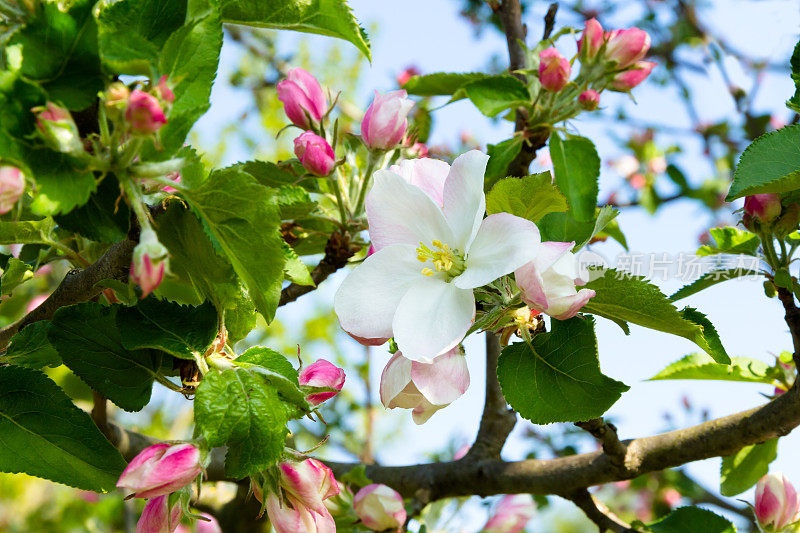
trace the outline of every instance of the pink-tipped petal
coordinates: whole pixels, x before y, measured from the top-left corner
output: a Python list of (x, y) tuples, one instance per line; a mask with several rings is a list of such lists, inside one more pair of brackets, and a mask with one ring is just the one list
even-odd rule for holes
[(470, 377), (465, 357), (457, 347), (433, 359), (433, 363), (428, 364), (416, 361), (411, 364), (411, 378), (417, 388), (432, 405), (448, 405), (463, 395), (469, 387)]
[(485, 213), (485, 197), (483, 191), (484, 176), (489, 156), (477, 150), (472, 150), (459, 156), (454, 161), (444, 185), (443, 196), (443, 209), (447, 222), (452, 230), (455, 239), (451, 240), (441, 237), (436, 237), (462, 252), (468, 249), (479, 229)]
[(409, 183), (420, 188), (432, 198), (441, 208), (443, 204), (444, 184), (450, 170), (450, 166), (444, 161), (424, 157), (419, 159), (403, 160), (399, 164), (391, 166), (390, 170), (401, 176)]

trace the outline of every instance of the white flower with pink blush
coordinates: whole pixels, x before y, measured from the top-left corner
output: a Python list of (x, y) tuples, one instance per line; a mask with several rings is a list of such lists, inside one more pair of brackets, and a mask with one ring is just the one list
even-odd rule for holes
[(522, 299), (531, 308), (549, 315), (554, 318), (563, 320), (574, 317), (581, 308), (595, 295), (595, 291), (588, 289), (577, 290), (576, 285), (586, 283), (580, 277), (577, 257), (569, 250), (574, 246), (574, 242), (544, 242), (536, 259), (515, 271), (516, 283), (521, 291)]
[(380, 389), (380, 398), (384, 406), (390, 409), (397, 408), (412, 409), (412, 418), (416, 424), (423, 424), (437, 411), (445, 407), (463, 395), (469, 386), (470, 378), (465, 357), (457, 346), (444, 354), (437, 356), (431, 364), (410, 360), (403, 356), (401, 352), (396, 352), (386, 365), (381, 376)]
[(525, 526), (535, 513), (536, 506), (531, 496), (527, 494), (505, 495), (496, 507), (493, 514), (481, 530), (481, 533), (518, 533), (524, 530)]
[(334, 298), (335, 310), (343, 329), (355, 337), (366, 339), (394, 338), (400, 351), (409, 359), (429, 363), (458, 345), (474, 322), (475, 302), (473, 290), (514, 271), (535, 258), (540, 245), (540, 232), (533, 222), (507, 213), (497, 213), (485, 218), (484, 175), (488, 158), (486, 154), (474, 150), (457, 157), (443, 182), (441, 207), (431, 195), (390, 169), (375, 172), (373, 189), (367, 194), (366, 210), (372, 244), (376, 252), (370, 256), (345, 279)]

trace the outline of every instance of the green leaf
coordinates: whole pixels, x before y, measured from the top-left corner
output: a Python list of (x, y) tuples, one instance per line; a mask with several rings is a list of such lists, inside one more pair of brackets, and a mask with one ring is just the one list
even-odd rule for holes
[(551, 324), (552, 332), (536, 335), (533, 339), (533, 351), (527, 343), (516, 343), (503, 349), (499, 359), (497, 373), (504, 397), (520, 415), (536, 424), (582, 421), (601, 416), (629, 387), (600, 373), (594, 325), (592, 317), (576, 317), (565, 321), (554, 320)]
[(721, 362), (728, 363), (718, 349), (713, 349), (704, 335), (702, 326), (684, 318), (664, 294), (654, 285), (639, 276), (632, 276), (614, 269), (607, 269), (603, 276), (586, 284), (584, 288), (595, 290), (596, 294), (584, 307), (582, 311), (613, 319), (625, 321), (656, 330), (677, 335), (692, 341), (713, 357), (720, 358)]
[(240, 169), (252, 175), (260, 183), (266, 187), (271, 188), (278, 188), (288, 185), (296, 185), (301, 179), (274, 163), (258, 160), (253, 160), (232, 165), (232, 167)]
[(201, 218), (206, 228), (227, 257), (236, 272), (249, 289), (249, 294), (259, 311), (268, 322), (272, 320), (279, 300), (284, 268), (284, 254), (278, 229), (280, 223), (276, 207), (270, 202), (268, 190), (247, 173), (235, 168), (229, 168), (212, 172), (208, 179), (199, 186), (189, 189), (181, 189), (189, 203)]
[(648, 526), (648, 531), (655, 533), (736, 533), (736, 529), (734, 525), (726, 519), (710, 511), (696, 507), (683, 507), (675, 510), (666, 517)]
[(66, 213), (86, 203), (97, 188), (96, 180), (92, 172), (83, 170), (84, 165), (77, 163), (69, 156), (46, 149), (41, 148), (30, 151), (26, 156), (26, 162), (31, 171), (37, 186), (36, 191), (31, 207), (32, 211), (39, 215), (52, 215)]
[(358, 48), (367, 58), (371, 60), (370, 46), (365, 32), (358, 24), (345, 0), (221, 0), (223, 22), (275, 29), (285, 29), (336, 37), (350, 42)]
[(0, 294), (4, 296), (10, 295), (16, 287), (33, 277), (32, 267), (16, 258), (12, 257), (9, 260), (0, 277)]
[(196, 391), (194, 414), (198, 430), (204, 436), (211, 447), (227, 445), (226, 464), (226, 474), (238, 480), (274, 465), (280, 458), (287, 432), (288, 410), (279, 398), (276, 390), (266, 382), (262, 376), (239, 367), (219, 373), (214, 371), (207, 373)]
[(595, 221), (578, 221), (569, 213), (551, 213), (547, 215), (537, 224), (541, 233), (543, 241), (554, 241), (583, 243), (587, 242), (591, 239), (595, 226)]
[(51, 323), (47, 321), (39, 321), (28, 325), (12, 337), (10, 345), (4, 355), (0, 357), (0, 362), (16, 365), (38, 370), (46, 366), (57, 367), (62, 363), (58, 353), (48, 340), (47, 336)]
[(729, 381), (773, 384), (776, 380), (771, 368), (760, 360), (744, 357), (733, 357), (730, 364), (720, 364), (714, 361), (707, 353), (692, 353), (671, 364), (649, 380), (676, 380), (683, 379)]
[(712, 271), (705, 274), (693, 282), (681, 288), (668, 298), (672, 301), (676, 301), (694, 294), (722, 282), (739, 277), (750, 276), (757, 276), (761, 274), (757, 271), (740, 268), (732, 268)]
[(116, 243), (126, 238), (130, 227), (130, 210), (126, 202), (120, 200), (120, 191), (119, 184), (116, 178), (109, 175), (101, 183), (95, 193), (91, 195), (87, 203), (66, 214), (54, 217), (60, 227), (79, 234), (91, 240), (107, 243)]
[(300, 285), (304, 285), (308, 286), (315, 285), (308, 267), (302, 261), (291, 246), (283, 240), (282, 245), (284, 252), (284, 257), (285, 261), (284, 272), (286, 279), (293, 283)]
[(570, 212), (577, 221), (587, 221), (594, 218), (598, 194), (598, 179), (600, 171), (600, 159), (592, 141), (586, 138), (577, 136), (569, 136), (563, 140), (554, 133), (550, 138), (550, 151), (554, 166), (555, 182), (558, 187), (564, 194), (570, 207)]
[(53, 233), (55, 226), (54, 222), (52, 218), (46, 218), (38, 221), (28, 221), (10, 222), (0, 221), (0, 244), (4, 245), (13, 244), (42, 244), (49, 245), (54, 242), (54, 237)]
[(508, 167), (521, 151), (523, 140), (521, 136), (516, 136), (499, 143), (495, 145), (491, 144), (487, 144), (487, 151), (489, 158), (485, 175), (484, 190), (490, 190), (500, 178), (508, 176)]
[(467, 96), (479, 110), (484, 115), (492, 117), (505, 110), (513, 108), (519, 105), (530, 104), (530, 95), (524, 83), (514, 76), (508, 75), (496, 75), (472, 81), (463, 87)]
[(446, 73), (441, 72), (424, 75), (412, 76), (402, 87), (410, 94), (421, 96), (453, 95), (461, 88), (470, 83), (487, 77), (487, 74), (481, 73)]
[(21, 72), (28, 80), (37, 81), (48, 93), (51, 100), (60, 102), (73, 110), (85, 109), (96, 100), (97, 94), (105, 85), (105, 77), (102, 72), (97, 47), (97, 27), (92, 12), (95, 0), (76, 0), (69, 3), (67, 9), (62, 9), (63, 4), (56, 2), (43, 2), (30, 21), (11, 40), (10, 45), (22, 45), (22, 61)]
[(488, 214), (506, 212), (524, 218), (533, 222), (537, 222), (548, 213), (566, 211), (568, 207), (565, 198), (558, 189), (552, 183), (549, 171), (521, 178), (508, 178), (498, 181), (487, 195), (486, 202)]
[(284, 356), (268, 348), (257, 346), (249, 349), (234, 360), (236, 364), (260, 375), (279, 392), (281, 396), (305, 412), (311, 410), (305, 398), (305, 394), (299, 389), (298, 373)]
[(161, 354), (153, 350), (127, 350), (123, 345), (116, 323), (116, 315), (121, 306), (106, 307), (96, 303), (88, 302), (61, 308), (54, 315), (48, 338), (65, 364), (88, 385), (126, 411), (139, 411), (149, 402), (153, 382), (161, 363)]
[(0, 367), (0, 432), (2, 443), (0, 447), (0, 471), (12, 473), (21, 472), (85, 490), (107, 492), (115, 489), (116, 482), (125, 467), (125, 462), (118, 451), (105, 439), (87, 413), (76, 407), (63, 391), (51, 380), (40, 372), (16, 366)]
[(697, 252), (697, 256), (708, 256), (722, 253), (731, 254), (743, 254), (757, 256), (756, 251), (760, 243), (759, 237), (755, 234), (748, 231), (733, 227), (724, 227), (720, 228), (712, 228), (709, 232), (715, 243), (715, 246), (705, 245), (700, 247)]
[(762, 135), (749, 145), (739, 159), (726, 200), (730, 201), (748, 195), (760, 193), (778, 193), (790, 191), (800, 188), (800, 152), (797, 147), (800, 143), (800, 125), (790, 125), (779, 130)]
[(795, 48), (790, 61), (791, 71), (791, 78), (793, 79), (795, 86), (795, 93), (786, 103), (788, 108), (796, 112), (800, 113), (800, 42), (798, 42)]
[(304, 188), (294, 185), (284, 185), (270, 191), (272, 194), (272, 201), (278, 208), (281, 220), (295, 220), (304, 217), (310, 213), (315, 209), (317, 204), (311, 198), (309, 194)]
[(706, 342), (707, 346), (706, 350), (716, 362), (723, 364), (730, 364), (731, 360), (725, 349), (715, 328), (706, 315), (690, 307), (686, 307), (679, 312), (684, 319), (701, 327), (703, 332), (703, 336)]
[(202, 356), (217, 336), (218, 330), (218, 318), (216, 310), (210, 302), (196, 307), (178, 304), (150, 297), (141, 301), (134, 307), (121, 307), (117, 313), (116, 319), (122, 345), (128, 350), (151, 348), (161, 350), (179, 358), (193, 360), (198, 356)]
[[(589, 243), (594, 237), (610, 227), (620, 212), (610, 206), (606, 205), (598, 209), (591, 232), (583, 241), (578, 241), (574, 249), (577, 250)], [(625, 246), (624, 240), (624, 236), (622, 236), (623, 246)]]
[(722, 458), (721, 471), (721, 481), (720, 490), (722, 495), (730, 497), (741, 493), (753, 486), (769, 471), (769, 464), (777, 458), (777, 452), (778, 438), (774, 438), (763, 443), (747, 446), (739, 450), (736, 454)]

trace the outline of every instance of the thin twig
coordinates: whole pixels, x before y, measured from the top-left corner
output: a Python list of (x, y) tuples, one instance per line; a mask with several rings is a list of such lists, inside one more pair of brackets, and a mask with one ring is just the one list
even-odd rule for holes
[(622, 468), (624, 468), (625, 460), (627, 451), (627, 447), (619, 440), (616, 427), (614, 425), (607, 422), (602, 418), (596, 418), (583, 422), (577, 422), (575, 425), (585, 430), (594, 436), (600, 443), (604, 452), (608, 455), (612, 462)]
[(600, 533), (604, 533), (608, 531), (616, 533), (639, 533), (634, 529), (617, 517), (614, 513), (610, 511), (606, 505), (596, 499), (584, 488), (562, 497), (571, 501), (582, 510), (589, 519), (599, 527)]

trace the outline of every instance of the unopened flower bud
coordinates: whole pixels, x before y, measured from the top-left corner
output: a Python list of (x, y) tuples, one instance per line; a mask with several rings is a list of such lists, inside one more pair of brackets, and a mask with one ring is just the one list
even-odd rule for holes
[(308, 129), (318, 124), (327, 111), (327, 99), (318, 81), (313, 75), (301, 68), (294, 68), (289, 71), (285, 80), (280, 81), (277, 85), (278, 98), (284, 105), (284, 110), (287, 116), (294, 125), (304, 129)]
[(317, 405), (335, 396), (343, 387), (345, 380), (345, 374), (344, 370), (323, 359), (320, 359), (312, 364), (305, 367), (300, 371), (299, 378), (299, 383), (301, 386), (330, 388), (336, 390), (332, 391), (313, 393), (306, 397), (307, 401), (313, 405)]
[(578, 42), (578, 48), (581, 55), (582, 59), (590, 59), (596, 56), (602, 45), (604, 40), (604, 34), (602, 26), (594, 17), (585, 22), (585, 28), (581, 38)]
[(124, 109), (127, 105), (130, 95), (130, 91), (126, 85), (120, 82), (113, 82), (106, 91), (104, 102), (107, 108), (119, 108)]
[(761, 478), (756, 486), (754, 511), (759, 524), (765, 531), (780, 531), (786, 526), (795, 521), (799, 507), (798, 495), (790, 482), (781, 474), (768, 474)]
[(164, 443), (159, 443), (146, 448), (135, 457), (124, 470), (117, 483), (117, 487), (131, 489), (134, 493), (134, 497), (143, 498), (153, 498), (159, 496), (167, 495), (180, 489), (193, 481), (201, 471), (199, 449), (190, 444), (171, 445)]
[(773, 232), (775, 236), (782, 239), (782, 238), (796, 230), (800, 221), (800, 206), (796, 203), (791, 203), (784, 208), (781, 215), (777, 219), (773, 225)]
[(180, 520), (182, 513), (180, 502), (175, 502), (170, 510), (169, 507), (169, 495), (154, 497), (148, 500), (137, 524), (136, 533), (171, 533), (175, 531), (180, 524)]
[(157, 98), (150, 94), (137, 89), (131, 93), (126, 110), (125, 117), (130, 126), (131, 130), (134, 134), (147, 135), (155, 133), (167, 122), (163, 111), (161, 108)]
[(540, 63), (538, 71), (541, 84), (544, 89), (555, 92), (560, 91), (566, 85), (569, 80), (571, 69), (569, 61), (562, 56), (556, 48), (552, 47), (539, 52)]
[(323, 514), (327, 512), (323, 500), (336, 495), (339, 491), (338, 485), (330, 468), (316, 459), (310, 458), (300, 462), (285, 462), (278, 465), (280, 473), (280, 485), (290, 497), (315, 512)]
[(294, 140), (294, 150), (295, 154), (305, 169), (311, 173), (320, 176), (326, 176), (330, 174), (334, 167), (335, 163), (335, 155), (333, 150), (326, 140), (310, 131), (306, 131)]
[(768, 193), (766, 194), (758, 194), (747, 196), (744, 203), (744, 212), (764, 223), (769, 223), (776, 219), (781, 213), (781, 204), (780, 195)]
[(621, 92), (626, 92), (637, 86), (648, 77), (652, 70), (657, 64), (650, 61), (640, 61), (631, 68), (615, 75), (612, 79), (609, 85), (610, 90)]
[(622, 69), (632, 65), (643, 58), (649, 49), (650, 45), (650, 37), (648, 33), (638, 28), (632, 28), (609, 32), (605, 55), (607, 59), (616, 63), (617, 68)]
[(403, 87), (402, 86), (409, 81), (412, 77), (420, 75), (420, 71), (414, 66), (409, 66), (396, 76), (396, 80), (399, 86)]
[(33, 111), (36, 115), (37, 123), (37, 128), (49, 147), (57, 151), (77, 156), (84, 152), (83, 145), (76, 125), (73, 120), (69, 111), (49, 101), (45, 107), (34, 108)]
[(578, 98), (578, 101), (582, 108), (589, 111), (597, 109), (599, 104), (600, 96), (598, 92), (594, 90), (590, 89), (581, 93)]
[(130, 279), (142, 288), (142, 298), (144, 298), (159, 286), (167, 269), (168, 261), (168, 251), (158, 240), (157, 236), (151, 228), (146, 228), (141, 231), (139, 244), (135, 247), (130, 272)]
[(394, 490), (384, 484), (370, 484), (359, 490), (356, 494), (353, 501), (354, 510), (365, 526), (375, 531), (384, 531), (390, 529), (399, 529), (405, 522), (407, 515), (403, 502), (402, 496)]
[(159, 98), (163, 101), (167, 103), (171, 104), (175, 101), (175, 96), (173, 92), (167, 83), (167, 76), (165, 75), (160, 78), (158, 83), (155, 87), (156, 92)]
[(362, 139), (367, 147), (373, 150), (388, 150), (393, 148), (402, 140), (407, 128), (407, 116), (414, 104), (407, 96), (406, 90), (398, 90), (382, 94), (375, 92), (374, 100), (366, 112), (361, 124), (361, 133)]
[(25, 188), (25, 179), (21, 171), (17, 167), (0, 165), (0, 214), (4, 214), (11, 211), (24, 192)]

